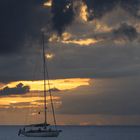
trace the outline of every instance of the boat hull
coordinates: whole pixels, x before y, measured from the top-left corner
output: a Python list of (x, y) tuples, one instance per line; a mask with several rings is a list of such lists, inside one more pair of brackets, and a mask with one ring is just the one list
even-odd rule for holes
[(55, 131), (22, 131), (21, 134), (28, 137), (58, 137), (60, 132), (61, 131), (57, 130)]

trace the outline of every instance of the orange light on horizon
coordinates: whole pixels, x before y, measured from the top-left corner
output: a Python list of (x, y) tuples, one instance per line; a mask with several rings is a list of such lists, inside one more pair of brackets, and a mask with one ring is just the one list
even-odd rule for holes
[[(6, 85), (5, 84), (5, 88), (7, 86), (10, 88), (16, 87), (17, 84), (22, 83), (23, 85), (27, 85), (30, 86), (30, 92), (26, 94), (17, 94), (13, 95), (9, 93), (9, 96), (1, 96), (0, 99), (0, 108), (25, 108), (23, 109), (31, 107), (35, 108), (42, 107), (44, 102), (44, 98), (42, 90), (43, 92), (44, 88), (44, 81), (42, 80), (38, 81), (20, 81), (12, 82)], [(64, 79), (50, 80), (50, 84), (51, 88), (55, 88), (61, 91), (66, 90), (71, 90), (76, 88), (80, 86), (88, 86), (89, 84), (90, 79), (86, 78), (72, 78), (70, 79)], [(56, 107), (59, 108), (61, 105), (61, 96), (59, 96), (60, 94), (58, 95), (53, 95), (52, 98), (55, 105), (56, 103)], [(47, 96), (47, 104), (49, 107), (50, 103), (50, 96)], [(61, 92), (59, 93), (63, 93), (65, 92)], [(48, 91), (48, 86), (47, 89)]]
[[(50, 80), (50, 86), (51, 88), (55, 88), (61, 90), (69, 90), (74, 89), (80, 86), (88, 86), (89, 84), (90, 79), (88, 78), (72, 78), (68, 79), (64, 79)], [(40, 81), (20, 81), (12, 82), (8, 84), (1, 88), (1, 89), (7, 86), (10, 88), (16, 87), (17, 84), (22, 83), (22, 84), (30, 86), (30, 91), (43, 91), (44, 89), (44, 81), (42, 80), (38, 80)], [(47, 89), (48, 91), (48, 87), (47, 85)]]
[[(43, 100), (41, 101), (45, 101), (42, 99), (45, 97), (30, 97), (32, 96), (28, 97), (22, 97), (16, 96), (18, 97), (14, 97), (10, 96), (12, 97), (1, 97), (0, 100), (0, 106), (3, 105), (1, 106), (6, 105), (4, 106), (9, 105), (21, 103), (30, 103), (32, 105), (39, 105), (37, 104), (41, 105), (40, 101), (39, 103), (36, 102)], [(52, 98), (55, 102), (55, 100), (60, 100), (60, 97), (54, 96), (52, 96)], [(50, 98), (48, 95), (46, 99), (47, 99), (48, 102), (50, 99)], [(24, 105), (25, 104), (21, 105), (24, 106)]]

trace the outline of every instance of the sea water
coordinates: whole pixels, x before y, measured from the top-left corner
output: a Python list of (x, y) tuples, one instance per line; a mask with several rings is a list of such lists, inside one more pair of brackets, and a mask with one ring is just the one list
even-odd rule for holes
[(0, 140), (47, 140), (45, 139), (50, 140), (140, 140), (140, 126), (59, 126), (59, 127), (63, 132), (56, 138), (35, 138), (20, 136), (20, 137), (17, 135), (20, 128), (20, 126), (0, 126)]

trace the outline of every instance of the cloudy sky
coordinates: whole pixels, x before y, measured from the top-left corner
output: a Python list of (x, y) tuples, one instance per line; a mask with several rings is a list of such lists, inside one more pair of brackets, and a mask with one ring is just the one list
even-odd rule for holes
[[(53, 97), (55, 105), (58, 124), (103, 125), (140, 125), (140, 109), (139, 105), (140, 95), (139, 93), (140, 89), (140, 28), (140, 0), (26, 0), (22, 1), (16, 0), (3, 0), (0, 4), (0, 16), (1, 18), (0, 27), (1, 32), (0, 43), (0, 110), (1, 124), (20, 124), (29, 123), (31, 120), (35, 122), (43, 120), (43, 113), (41, 109), (43, 105), (42, 92), (43, 86), (42, 75), (43, 71), (42, 62), (42, 44), (41, 37), (43, 31), (45, 38), (46, 56), (48, 64), (48, 68), (51, 81), (51, 87), (54, 90)], [(13, 88), (17, 91), (17, 85), (20, 83), (24, 84), (18, 93), (14, 93), (8, 89)], [(24, 93), (24, 86), (30, 86), (30, 92)], [(49, 97), (48, 98), (48, 107), (50, 106)], [(49, 116), (51, 116), (51, 110), (49, 110)], [(18, 120), (14, 118), (20, 116)], [(36, 112), (41, 112), (40, 115)]]

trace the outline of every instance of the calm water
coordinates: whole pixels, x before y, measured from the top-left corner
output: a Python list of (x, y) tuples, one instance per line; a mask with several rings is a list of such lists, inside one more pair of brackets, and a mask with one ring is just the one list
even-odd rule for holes
[(44, 139), (51, 140), (140, 140), (140, 126), (60, 126), (59, 128), (63, 130), (63, 131), (58, 138), (36, 138), (22, 137), (18, 137), (17, 134), (20, 127), (18, 126), (0, 126), (0, 140), (46, 140)]

